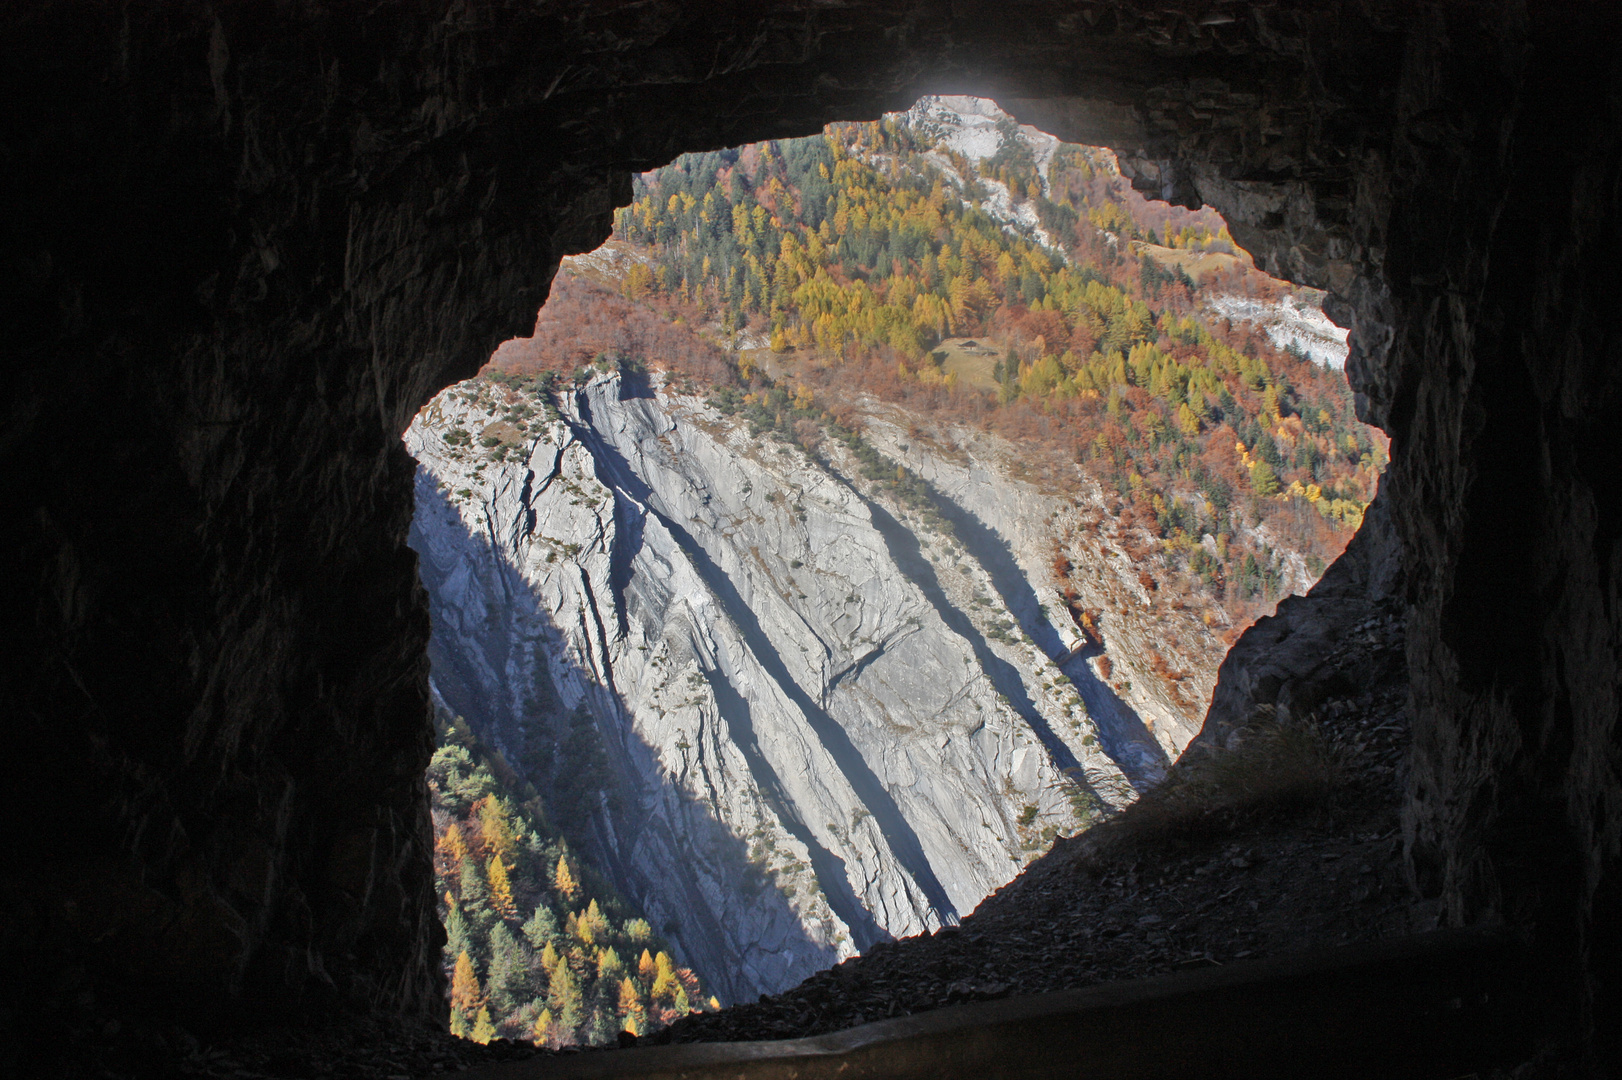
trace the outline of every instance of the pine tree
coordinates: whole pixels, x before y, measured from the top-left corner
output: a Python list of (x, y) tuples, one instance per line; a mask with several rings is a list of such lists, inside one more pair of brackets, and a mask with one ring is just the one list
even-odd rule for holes
[(491, 908), (503, 918), (516, 918), (516, 913), (508, 871), (499, 852), (490, 857), (487, 867)]
[(580, 986), (568, 964), (559, 964), (552, 974), (549, 984), (548, 1005), (554, 1009), (564, 1039), (571, 1042), (576, 1041), (584, 1016), (584, 1005)]
[(525, 987), (529, 965), (529, 957), (522, 946), (504, 923), (497, 923), (489, 937), (490, 959), (487, 974), (487, 988), (492, 1003), (503, 1013), (511, 1011), (515, 1007), (517, 993)]
[(583, 1043), (598, 1046), (608, 1045), (613, 1042), (620, 1028), (611, 1008), (599, 1006), (591, 1009), (587, 1021)]
[(470, 1015), (483, 1004), (484, 996), (472, 961), (467, 951), (463, 951), (458, 955), (452, 979), (451, 990), (451, 1006)]
[(642, 952), (638, 962), (638, 974), (644, 986), (650, 985), (655, 977), (657, 972), (656, 962), (646, 947)]
[(1280, 487), (1276, 473), (1272, 466), (1264, 459), (1258, 459), (1252, 463), (1249, 469), (1249, 474), (1252, 487), (1256, 494), (1263, 497), (1268, 497), (1278, 494)]
[(475, 860), (469, 859), (461, 863), (460, 878), (460, 900), (463, 906), (473, 911), (485, 906), (488, 899), (488, 888)]
[(550, 975), (560, 963), (560, 958), (553, 941), (549, 939), (545, 943), (540, 960), (543, 970)]
[(549, 980), (548, 997), (548, 1006), (560, 1015), (566, 1012), (570, 1002), (578, 1003), (580, 988), (569, 965), (561, 962), (553, 969)]
[(581, 1041), (580, 1032), (586, 1016), (583, 1002), (578, 997), (566, 1005), (559, 1017), (558, 1023), (562, 1039), (568, 1044), (577, 1044)]
[(478, 1011), (477, 1018), (471, 1033), (471, 1039), (481, 1044), (487, 1044), (495, 1035), (495, 1029), (489, 1009), (482, 1006)]
[(522, 932), (532, 947), (540, 949), (558, 934), (558, 925), (555, 915), (545, 902), (540, 902), (537, 906), (530, 919), (523, 924)]
[(461, 1038), (468, 1038), (469, 1030), (466, 1014), (460, 1009), (452, 1007), (450, 1015), (449, 1030), (452, 1035)]
[(446, 919), (447, 942), (444, 951), (449, 957), (468, 952), (472, 947), (467, 921), (458, 904), (451, 900)]

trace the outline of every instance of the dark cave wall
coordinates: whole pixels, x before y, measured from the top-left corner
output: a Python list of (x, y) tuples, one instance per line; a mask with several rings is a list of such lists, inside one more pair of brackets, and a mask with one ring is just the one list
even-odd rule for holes
[[(1533, 22), (1527, 51), (1514, 59), (1513, 125), (1479, 105), (1463, 171), (1478, 184), (1472, 215), (1451, 221), (1423, 218), (1421, 205), (1405, 206), (1392, 224), (1414, 240), (1401, 251), (1407, 278), (1391, 363), (1376, 384), (1386, 391), (1388, 427), (1407, 441), (1393, 478), (1397, 522), (1411, 568), (1409, 649), (1416, 731), (1406, 822), (1411, 861), (1421, 891), (1440, 896), (1452, 924), (1499, 918), (1529, 930), (1551, 985), (1546, 990), (1578, 1025), (1593, 1025), (1595, 1054), (1622, 1066), (1622, 896), (1618, 856), (1622, 830), (1622, 732), (1618, 732), (1622, 614), (1618, 605), (1622, 529), (1622, 342), (1614, 319), (1622, 278), (1612, 255), (1622, 237), (1622, 42), (1614, 8), (1591, 21)], [(1458, 86), (1458, 91), (1490, 104), (1509, 96), (1502, 82)]]
[(49, 818), (0, 869), (7, 960), (60, 971), (51, 993), (69, 1018), (128, 991), (160, 1016), (359, 1007), (438, 1015), (439, 988), (422, 772), (429, 750), (425, 607), (406, 544), (412, 472), (396, 436), (434, 390), (474, 372), (500, 339), (526, 330), (560, 256), (599, 243), (630, 176), (681, 151), (812, 132), (825, 122), (908, 106), (920, 92), (981, 92), (1056, 135), (1116, 146), (1139, 186), (1170, 199), (1214, 204), (1268, 270), (1331, 290), (1331, 312), (1355, 327), (1350, 373), (1366, 411), (1395, 439), (1385, 495), (1405, 571), (1417, 733), (1408, 824), (1416, 881), (1458, 924), (1505, 917), (1536, 934), (1551, 964), (1551, 1040), (1577, 1046), (1616, 1011), (1618, 798), (1616, 580), (1619, 460), (1616, 343), (1608, 316), (1618, 281), (1618, 13), (1614, 5), (1303, 3), (767, 2), (690, 5), (645, 4), (25, 3), (0, 12), (7, 352), (0, 500), (8, 521), (4, 706), (13, 732), (18, 802)]

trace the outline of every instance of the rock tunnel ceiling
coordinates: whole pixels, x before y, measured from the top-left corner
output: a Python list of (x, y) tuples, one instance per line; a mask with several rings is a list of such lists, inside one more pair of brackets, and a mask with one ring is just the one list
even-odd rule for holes
[(523, 332), (560, 257), (600, 243), (631, 175), (687, 151), (794, 134), (907, 106), (922, 92), (979, 92), (1043, 131), (1119, 150), (1137, 185), (1167, 200), (1215, 206), (1265, 270), (1331, 292), (1330, 314), (1354, 330), (1347, 369), (1367, 418), (1394, 438), (1384, 499), (1404, 577), (1415, 730), (1406, 832), (1416, 880), (1454, 924), (1503, 917), (1527, 929), (1550, 959), (1555, 1042), (1615, 1054), (1616, 989), (1619, 810), (1617, 727), (1617, 343), (1604, 311), (1618, 290), (1617, 10), (1608, 5), (1418, 4), (895, 3), (614, 6), (385, 6), (365, 19), (328, 7), (19, 5), (4, 15), (10, 347), (4, 505), (10, 510), (7, 705), (29, 770), (17, 780), (23, 802), (66, 807), (52, 836), (32, 835), (4, 873), (8, 949), (18, 964), (49, 957), (108, 1001), (142, 983), (149, 1009), (216, 1001), (225, 1023), (241, 1008), (359, 1007), (432, 1014), (442, 1009), (421, 774), (428, 756), (426, 614), (407, 547), (412, 470), (397, 437), (434, 391), (477, 370), (493, 342)]

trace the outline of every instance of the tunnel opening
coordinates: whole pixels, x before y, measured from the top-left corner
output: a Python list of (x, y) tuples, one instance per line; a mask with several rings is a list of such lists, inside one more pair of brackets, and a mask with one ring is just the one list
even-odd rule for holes
[[(1617, 11), (1605, 5), (1231, 5), (959, 3), (934, 9), (783, 2), (726, 20), (676, 4), (436, 10), (395, 3), (377, 19), (311, 6), (273, 20), (255, 7), (18, 5), (5, 13), (7, 265), (13, 268), (4, 505), (12, 510), (6, 708), (17, 721), (19, 801), (59, 809), (51, 829), (24, 830), (0, 890), (10, 968), (52, 977), (8, 988), (7, 1034), (45, 1067), (191, 1054), (184, 1028), (234, 1034), (266, 1021), (437, 1022), (445, 1014), (424, 769), (431, 757), (427, 610), (406, 541), (413, 470), (397, 439), (434, 390), (476, 373), (493, 342), (524, 331), (560, 257), (596, 247), (637, 173), (688, 149), (807, 134), (829, 120), (904, 108), (924, 89), (987, 92), (1023, 122), (1120, 151), (1134, 185), (1169, 202), (1220, 207), (1238, 243), (1277, 276), (1325, 288), (1336, 321), (1355, 325), (1348, 367), (1361, 415), (1393, 435), (1392, 463), (1359, 556), (1237, 644), (1213, 695), (1211, 740), (1242, 746), (1249, 717), (1321, 706), (1313, 657), (1367, 640), (1383, 615), (1339, 629), (1317, 615), (1374, 603), (1377, 582), (1399, 580), (1414, 731), (1402, 816), (1401, 861), (1434, 924), (1506, 927), (1538, 956), (1517, 1024), (1536, 1036), (1493, 1060), (1600, 1075), (1616, 1060), (1617, 751), (1614, 502), (1603, 464), (1616, 458), (1614, 349), (1604, 312), (1617, 287)], [(1482, 622), (1512, 613), (1514, 663)], [(88, 418), (103, 418), (105, 439), (80, 437)]]
[[(1308, 592), (1360, 523), (1385, 461), (1384, 435), (1357, 422), (1343, 373), (1346, 335), (1322, 315), (1322, 292), (1297, 289), (1257, 271), (1218, 215), (1150, 201), (1131, 187), (1111, 151), (1060, 142), (978, 97), (924, 97), (909, 110), (811, 135), (686, 156), (637, 178), (605, 244), (564, 262), (532, 334), (503, 343), (479, 377), (436, 395), (406, 433), (420, 473), (413, 536), (433, 614), (433, 681), (443, 743), (430, 770), (454, 1034), (602, 1045), (658, 1032), (685, 1013), (777, 995), (876, 944), (947, 929), (1063, 838), (1115, 816), (1158, 782), (1200, 729), (1226, 648), (1283, 598)], [(1224, 763), (1136, 811), (1137, 833), (1202, 832), (1196, 821), (1264, 805), (1316, 814), (1356, 767), (1316, 721), (1325, 701), (1350, 714), (1359, 691), (1341, 670), (1292, 702), (1261, 701), (1216, 751)], [(1319, 939), (1299, 914), (1258, 941), (1117, 937), (1117, 978), (1305, 947)], [(1078, 985), (1078, 973), (1026, 980), (978, 974), (908, 996), (903, 1015), (1003, 986), (1020, 993)], [(1389, 885), (1397, 778), (1386, 766), (1384, 806), (1340, 830), (1379, 849), (1383, 892)], [(556, 869), (571, 858), (590, 867), (607, 915), (582, 939), (589, 897)], [(1335, 737), (1383, 726), (1384, 761), (1406, 727), (1385, 701)], [(479, 792), (442, 763), (470, 750), (494, 759)], [(491, 817), (527, 817), (530, 842), (495, 850), (510, 827)], [(1295, 842), (1284, 877), (1333, 854)], [(1248, 861), (1233, 835), (1203, 873)], [(1234, 885), (1216, 873), (1190, 907)], [(1306, 905), (1332, 920), (1333, 887)], [(619, 923), (661, 929), (632, 942)]]

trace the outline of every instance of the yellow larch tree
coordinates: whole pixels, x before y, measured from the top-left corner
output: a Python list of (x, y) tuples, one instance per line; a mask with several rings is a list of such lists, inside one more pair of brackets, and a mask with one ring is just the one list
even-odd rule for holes
[(645, 985), (651, 985), (657, 971), (655, 960), (647, 948), (642, 951), (638, 964), (638, 974)]
[(675, 974), (673, 963), (667, 952), (660, 950), (655, 959), (656, 971), (651, 990), (651, 994), (654, 999), (673, 1000), (680, 986)]
[(594, 897), (590, 902), (582, 918), (584, 922), (590, 925), (594, 934), (599, 937), (607, 934), (610, 929), (609, 921), (602, 911), (597, 901)]
[(468, 850), (464, 833), (458, 823), (452, 822), (441, 836), (437, 845), (438, 852), (442, 855), (454, 866), (459, 864), (466, 856)]
[(516, 912), (509, 875), (502, 857), (499, 852), (490, 856), (487, 866), (487, 875), (492, 909), (503, 918), (516, 918)]
[(505, 861), (511, 864), (516, 837), (508, 810), (494, 795), (487, 795), (473, 805), (479, 821), (483, 850), (488, 855), (498, 855)]
[(560, 854), (555, 870), (555, 883), (558, 893), (566, 899), (571, 902), (577, 898), (581, 887), (573, 870), (570, 866), (566, 854)]
[(458, 956), (453, 973), (451, 989), (451, 1006), (465, 1015), (470, 1015), (483, 1004), (484, 996), (472, 961), (467, 951), (462, 951)]
[(645, 1020), (646, 1016), (641, 994), (630, 977), (626, 976), (619, 982), (617, 1007), (619, 1015), (624, 1019), (627, 1025), (626, 1029), (638, 1034), (638, 1028), (633, 1026)]
[(488, 1007), (481, 1007), (478, 1011), (476, 1021), (470, 1036), (472, 1040), (481, 1044), (487, 1044), (495, 1037), (495, 1028)]

